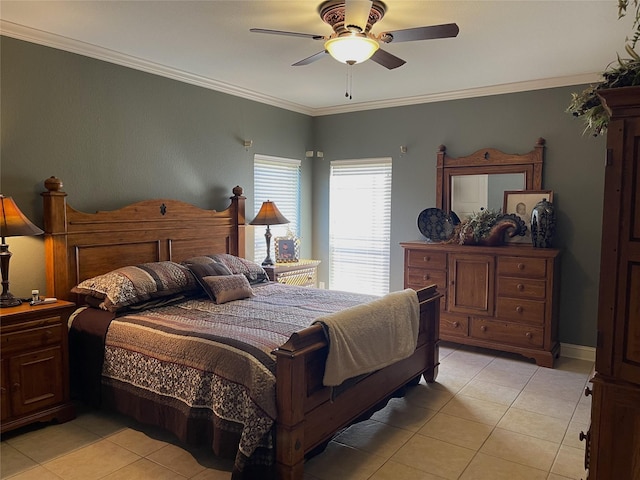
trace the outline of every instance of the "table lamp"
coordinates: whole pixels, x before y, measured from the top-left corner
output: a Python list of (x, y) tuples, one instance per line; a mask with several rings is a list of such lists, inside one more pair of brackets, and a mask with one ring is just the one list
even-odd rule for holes
[(34, 225), (19, 209), (11, 197), (6, 197), (0, 193), (0, 234), (1, 238), (0, 251), (0, 266), (2, 281), (2, 293), (0, 297), (0, 308), (16, 306), (22, 304), (21, 300), (10, 293), (9, 288), (9, 262), (12, 255), (5, 241), (5, 237), (18, 236), (28, 236), (39, 235), (44, 233), (41, 229)]
[(262, 263), (263, 266), (270, 266), (274, 264), (270, 256), (270, 242), (272, 235), (270, 231), (270, 225), (288, 224), (289, 222), (282, 214), (277, 207), (274, 202), (267, 200), (262, 205), (256, 217), (249, 223), (252, 225), (267, 225), (265, 236), (266, 242), (267, 255), (265, 259)]

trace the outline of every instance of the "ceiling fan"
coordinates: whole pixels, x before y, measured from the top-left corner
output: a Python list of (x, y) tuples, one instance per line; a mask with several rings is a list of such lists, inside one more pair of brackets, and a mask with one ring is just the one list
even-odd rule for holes
[(420, 27), (384, 32), (376, 35), (371, 32), (372, 26), (383, 17), (386, 11), (386, 6), (381, 0), (327, 0), (319, 5), (318, 12), (322, 20), (335, 30), (330, 36), (255, 28), (250, 29), (251, 32), (301, 37), (324, 41), (324, 50), (293, 64), (293, 66), (307, 65), (329, 55), (341, 62), (351, 65), (370, 59), (388, 69), (394, 69), (406, 63), (404, 60), (380, 48), (380, 42), (386, 43), (455, 37), (460, 32), (456, 23)]

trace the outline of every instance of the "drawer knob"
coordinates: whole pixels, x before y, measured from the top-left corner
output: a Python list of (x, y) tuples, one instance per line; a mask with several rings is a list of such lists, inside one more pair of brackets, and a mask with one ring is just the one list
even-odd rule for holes
[(452, 324), (454, 328), (458, 328), (460, 324), (459, 323), (458, 321), (454, 321)]
[(532, 337), (532, 333), (530, 332), (526, 332), (525, 335), (528, 339), (531, 339)]
[(591, 396), (592, 394), (592, 390), (587, 386), (586, 388), (585, 386), (585, 390), (584, 393), (585, 397)]
[(430, 278), (430, 274), (427, 274), (423, 275), (423, 280), (429, 280)]
[(588, 440), (589, 434), (587, 433), (586, 435), (582, 430), (579, 435), (580, 442), (581, 441), (583, 441)]
[(482, 325), (480, 328), (480, 329), (482, 332), (486, 332), (487, 328), (485, 325)]
[(524, 285), (522, 284), (517, 284), (517, 289), (520, 291), (524, 290)]
[(51, 330), (47, 330), (45, 331), (45, 335), (47, 338), (51, 338), (53, 336), (53, 332)]
[(523, 311), (523, 307), (521, 306), (517, 306), (515, 309), (517, 313), (522, 313)]
[(517, 267), (519, 270), (523, 270), (525, 267), (526, 266), (522, 263), (518, 263)]
[(423, 261), (427, 262), (430, 261), (430, 256), (424, 256), (423, 259)]

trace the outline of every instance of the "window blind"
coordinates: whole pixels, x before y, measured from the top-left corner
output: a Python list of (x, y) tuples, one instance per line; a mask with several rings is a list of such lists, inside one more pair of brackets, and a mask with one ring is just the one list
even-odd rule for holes
[(383, 295), (389, 292), (389, 266), (392, 164), (391, 158), (332, 161), (330, 181), (330, 218), (329, 253), (330, 289)]
[[(300, 233), (299, 219), (300, 215), (300, 174), (301, 160), (258, 155), (254, 155), (254, 216), (258, 213), (263, 202), (269, 200), (273, 201), (280, 211), (290, 223), (286, 225), (275, 225), (270, 227), (273, 238), (283, 236), (290, 232), (299, 237)], [(254, 260), (260, 264), (266, 257), (266, 244), (264, 234), (267, 226), (254, 226)], [(274, 243), (272, 238), (271, 247), (271, 258), (275, 261)]]

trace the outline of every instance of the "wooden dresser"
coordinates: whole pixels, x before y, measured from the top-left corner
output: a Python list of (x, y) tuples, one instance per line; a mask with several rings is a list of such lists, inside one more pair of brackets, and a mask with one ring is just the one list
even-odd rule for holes
[(75, 308), (75, 303), (60, 301), (32, 307), (28, 303), (0, 310), (0, 321), (1, 359), (0, 364), (1, 386), (1, 433), (38, 421), (49, 421), (55, 419), (62, 423), (75, 417), (75, 409), (70, 400), (69, 387), (69, 368), (67, 324), (68, 318)]
[(404, 287), (417, 289), (434, 283), (442, 294), (440, 322), (440, 339), (448, 341), (473, 345), (517, 353), (533, 359), (540, 365), (552, 368), (554, 360), (559, 354), (557, 306), (559, 251), (555, 249), (542, 249), (524, 246), (485, 247), (415, 241), (400, 243), (404, 250)]
[(640, 480), (640, 196), (638, 189), (640, 182), (640, 86), (599, 91), (611, 118), (608, 128), (604, 196), (596, 357), (596, 372), (592, 382), (591, 430), (584, 436), (587, 440), (585, 467), (589, 469), (589, 480)]

